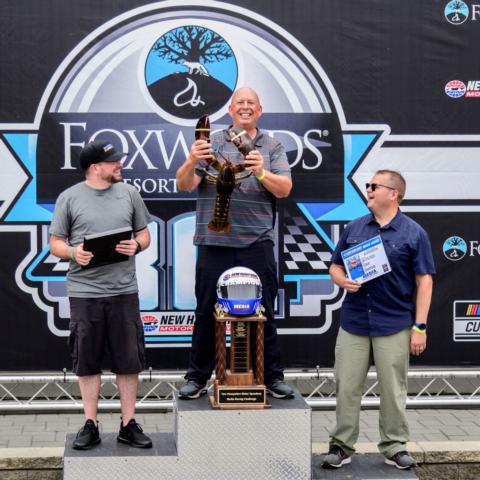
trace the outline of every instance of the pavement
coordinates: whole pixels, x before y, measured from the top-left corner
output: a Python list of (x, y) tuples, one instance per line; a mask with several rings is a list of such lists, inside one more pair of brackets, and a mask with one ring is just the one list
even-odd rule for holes
[[(480, 480), (480, 409), (424, 409), (407, 411), (412, 440), (406, 446), (420, 464), (413, 474), (395, 469), (380, 471), (384, 464), (376, 445), (379, 440), (378, 425), (378, 410), (365, 410), (360, 413), (360, 434), (356, 448), (358, 454), (352, 461), (352, 467), (338, 472), (320, 468), (321, 461), (328, 448), (328, 436), (335, 423), (335, 411), (316, 410), (312, 412), (312, 478), (328, 480), (349, 479), (399, 479), (416, 478), (422, 480)], [(74, 434), (84, 423), (83, 415), (76, 413), (40, 413), (36, 414), (0, 414), (0, 480), (60, 480), (63, 476), (65, 438), (67, 433)], [(158, 432), (156, 436), (174, 430), (174, 413), (160, 413), (138, 413), (136, 419), (144, 428), (145, 432)], [(121, 416), (117, 413), (99, 413), (100, 427), (104, 440), (109, 432), (118, 432)]]
[[(66, 434), (76, 432), (84, 423), (83, 415), (76, 413), (41, 413), (37, 414), (8, 414), (0, 415), (0, 449), (9, 448), (63, 447)], [(410, 429), (411, 442), (480, 442), (480, 410), (448, 409), (432, 409), (412, 410), (408, 409), (407, 413)], [(329, 434), (335, 423), (335, 411), (312, 411), (312, 442), (320, 450), (326, 448)], [(136, 419), (143, 427), (145, 432), (172, 432), (174, 427), (174, 414), (168, 413), (138, 413)], [(361, 414), (359, 444), (374, 444), (379, 441), (378, 424), (378, 410), (363, 410)], [(99, 413), (99, 419), (101, 432), (118, 432), (120, 421), (120, 413)]]

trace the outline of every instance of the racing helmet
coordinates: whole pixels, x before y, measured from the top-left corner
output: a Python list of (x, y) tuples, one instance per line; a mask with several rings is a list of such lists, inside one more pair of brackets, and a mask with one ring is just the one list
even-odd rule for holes
[(254, 271), (245, 267), (234, 267), (222, 273), (219, 278), (217, 284), (217, 294), (218, 304), (225, 313), (236, 315), (250, 315), (256, 313), (260, 307), (262, 296), (262, 287), (260, 279)]

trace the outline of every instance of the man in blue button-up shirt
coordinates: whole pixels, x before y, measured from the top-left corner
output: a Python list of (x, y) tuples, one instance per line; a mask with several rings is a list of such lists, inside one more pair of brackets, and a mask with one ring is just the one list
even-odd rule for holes
[[(399, 205), (405, 194), (405, 180), (397, 171), (379, 170), (367, 185), (367, 205), (372, 213), (349, 223), (344, 231), (333, 255), (330, 270), (332, 280), (347, 292), (341, 311), (341, 322), (335, 350), (335, 364), (337, 407), (337, 426), (331, 435), (330, 449), (322, 464), (326, 468), (337, 468), (350, 462), (359, 433), (359, 420), (362, 392), (372, 357), (375, 363), (380, 391), (380, 437), (379, 450), (386, 458), (387, 463), (403, 469), (415, 466), (415, 462), (405, 449), (409, 434), (405, 410), (409, 354), (419, 355), (426, 349), (426, 326), (432, 291), (432, 275), (435, 271), (429, 238), (424, 229), (400, 211)], [(378, 235), (381, 237), (392, 271), (362, 284), (347, 278), (340, 252)]]

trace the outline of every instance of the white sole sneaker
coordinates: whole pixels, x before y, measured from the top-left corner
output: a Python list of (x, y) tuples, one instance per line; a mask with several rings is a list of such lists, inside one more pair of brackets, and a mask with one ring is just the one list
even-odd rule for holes
[(203, 395), (207, 393), (207, 388), (199, 390), (195, 395), (180, 395), (179, 393), (179, 398), (183, 400), (196, 399)]
[(337, 468), (341, 468), (343, 465), (350, 464), (351, 462), (351, 457), (346, 457), (348, 458), (343, 459), (340, 464), (322, 463), (322, 468), (331, 469)]
[(394, 466), (398, 469), (403, 470), (410, 469), (416, 466), (417, 465), (405, 466), (401, 466), (399, 465), (394, 461), (387, 458), (385, 460), (385, 464)]
[(285, 399), (294, 398), (294, 394), (283, 395), (275, 393), (274, 391), (267, 389), (267, 393), (275, 398), (280, 399)]

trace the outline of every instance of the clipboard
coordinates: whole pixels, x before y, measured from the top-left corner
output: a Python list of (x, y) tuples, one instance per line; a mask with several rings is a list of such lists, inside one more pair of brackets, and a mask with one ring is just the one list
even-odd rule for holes
[(129, 260), (129, 256), (116, 252), (114, 247), (122, 240), (128, 240), (132, 238), (133, 231), (131, 227), (123, 227), (85, 236), (83, 250), (92, 252), (94, 256), (88, 265), (82, 267), (82, 269), (86, 269)]

